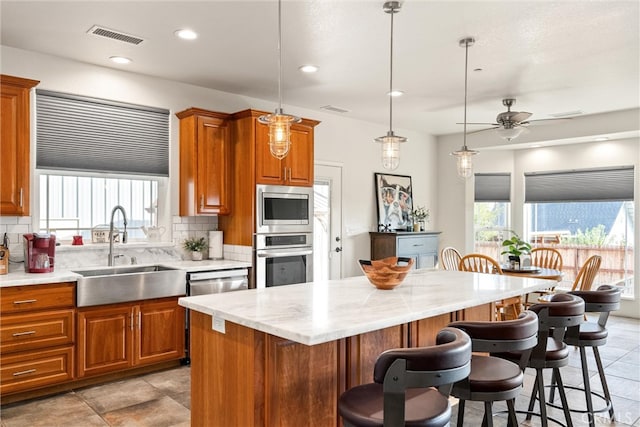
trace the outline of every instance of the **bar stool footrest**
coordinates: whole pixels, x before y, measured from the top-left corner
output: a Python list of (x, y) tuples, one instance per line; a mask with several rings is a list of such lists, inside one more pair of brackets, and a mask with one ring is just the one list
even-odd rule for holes
[[(525, 414), (542, 418), (541, 414), (536, 412), (527, 411), (521, 410), (516, 410), (515, 413), (518, 414)], [(547, 415), (547, 420), (555, 423), (562, 427), (567, 427), (567, 425), (560, 421), (554, 418)], [(494, 417), (499, 414), (507, 414), (508, 416), (508, 411), (498, 411), (493, 414)], [(536, 400), (540, 400), (538, 399), (536, 398)]]
[[(603, 395), (597, 392), (591, 391), (591, 395), (599, 398), (604, 402), (606, 406), (600, 409), (594, 409), (593, 413), (609, 412), (612, 408), (612, 402)], [(584, 393), (586, 389), (575, 386), (564, 385), (564, 389), (569, 389), (581, 391)], [(569, 408), (569, 412), (580, 413), (589, 413), (589, 411), (585, 409), (573, 409)], [(552, 407), (556, 409), (563, 409), (562, 406), (556, 404), (551, 402), (547, 402), (547, 405)], [(557, 385), (546, 385), (545, 388), (557, 388)], [(540, 400), (537, 397), (536, 400)]]

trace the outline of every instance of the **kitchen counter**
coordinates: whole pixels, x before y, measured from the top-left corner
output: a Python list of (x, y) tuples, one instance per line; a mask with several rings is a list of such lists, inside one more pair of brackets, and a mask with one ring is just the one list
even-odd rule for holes
[(308, 425), (333, 427), (341, 425), (337, 411), (337, 399), (344, 390), (371, 381), (375, 359), (386, 349), (433, 345), (438, 331), (454, 320), (493, 320), (495, 301), (545, 288), (554, 283), (545, 280), (465, 272), (421, 269), (411, 272), (401, 285), (392, 290), (377, 290), (362, 276), (345, 279), (240, 291), (230, 293), (179, 298), (179, 304), (190, 309), (191, 375), (191, 426), (251, 425), (256, 426), (291, 426)]
[(471, 274), (465, 272), (423, 269), (411, 272), (400, 286), (392, 290), (379, 290), (373, 287), (364, 276), (342, 279), (243, 291), (231, 294), (219, 294), (180, 298), (179, 303), (185, 307), (211, 316), (215, 319), (229, 321), (260, 331), (307, 345), (314, 345), (363, 333), (488, 303), (505, 298), (521, 295), (551, 286), (547, 280), (517, 278), (503, 275)]
[[(75, 281), (81, 276), (70, 270), (56, 270), (50, 273), (27, 273), (22, 270), (10, 272), (9, 274), (0, 276), (0, 287), (31, 285), (61, 282)], [(185, 273), (190, 272), (217, 270), (223, 270), (237, 268), (244, 268), (251, 267), (251, 264), (247, 262), (230, 260), (204, 260), (200, 261), (170, 261), (154, 263), (155, 264), (180, 269), (185, 271)], [(91, 269), (91, 266), (82, 266), (75, 270)], [(136, 264), (139, 265), (152, 265), (150, 264)]]

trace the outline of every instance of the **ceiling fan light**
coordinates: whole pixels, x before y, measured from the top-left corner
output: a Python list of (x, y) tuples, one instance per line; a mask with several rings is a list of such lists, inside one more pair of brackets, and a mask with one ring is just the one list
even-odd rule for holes
[(511, 141), (519, 136), (524, 133), (528, 133), (527, 129), (521, 126), (516, 127), (508, 128), (499, 128), (496, 130), (498, 134), (501, 138), (508, 140), (506, 141)]

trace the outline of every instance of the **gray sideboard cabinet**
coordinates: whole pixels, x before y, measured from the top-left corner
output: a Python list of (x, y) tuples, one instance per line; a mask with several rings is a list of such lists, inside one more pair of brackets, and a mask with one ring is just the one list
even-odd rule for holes
[(400, 257), (409, 257), (414, 259), (414, 268), (434, 268), (438, 262), (439, 232), (427, 231), (429, 232), (370, 232), (371, 255), (371, 259), (374, 260), (395, 256)]

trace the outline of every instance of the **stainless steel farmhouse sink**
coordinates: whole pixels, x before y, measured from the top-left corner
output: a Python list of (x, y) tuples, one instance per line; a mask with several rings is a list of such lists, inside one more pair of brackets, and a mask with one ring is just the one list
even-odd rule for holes
[(73, 272), (82, 276), (77, 279), (77, 307), (100, 305), (123, 302), (184, 295), (186, 294), (186, 273), (181, 270), (159, 265), (137, 265), (133, 266), (103, 267), (98, 268), (73, 270)]

